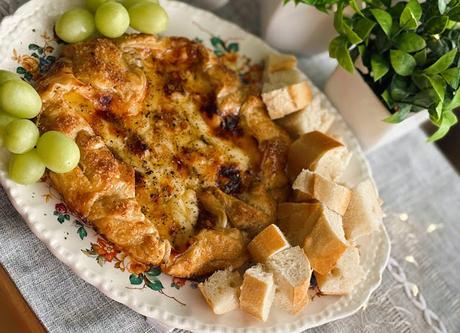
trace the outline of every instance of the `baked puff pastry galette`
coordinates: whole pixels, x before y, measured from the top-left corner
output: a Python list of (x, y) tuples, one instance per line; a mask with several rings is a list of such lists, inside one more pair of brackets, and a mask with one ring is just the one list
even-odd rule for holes
[(49, 172), (47, 178), (73, 212), (94, 226), (99, 233), (139, 262), (150, 265), (161, 265), (164, 272), (181, 278), (207, 274), (226, 267), (240, 267), (247, 259), (247, 242), (254, 234), (275, 221), (277, 203), (284, 199), (288, 183), (285, 171), (286, 154), (290, 143), (288, 135), (271, 121), (259, 96), (241, 82), (240, 77), (200, 43), (177, 37), (161, 38), (149, 35), (127, 35), (115, 40), (101, 38), (65, 46), (61, 56), (49, 73), (37, 83), (44, 107), (38, 121), (41, 131), (58, 130), (75, 139), (82, 155), (79, 166), (70, 172), (62, 174)]

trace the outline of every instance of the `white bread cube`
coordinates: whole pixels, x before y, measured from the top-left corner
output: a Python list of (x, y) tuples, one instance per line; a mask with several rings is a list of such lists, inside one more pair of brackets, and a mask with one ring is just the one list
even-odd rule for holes
[(303, 309), (305, 305), (309, 303), (308, 291), (312, 272), (309, 262), (303, 250), (298, 246), (278, 252), (267, 260), (267, 266), (270, 272), (274, 274), (277, 290), (275, 298), (275, 304), (285, 310), (293, 314), (296, 314)]
[(367, 180), (360, 183), (352, 190), (350, 203), (343, 217), (343, 225), (346, 238), (353, 241), (362, 236), (370, 234), (377, 229), (383, 218), (383, 212), (381, 208), (380, 202), (376, 188), (371, 180)]
[(281, 70), (273, 72), (264, 72), (264, 83), (262, 89), (262, 98), (267, 107), (268, 112), (271, 119), (278, 119), (306, 107), (311, 103), (312, 97), (312, 91), (307, 81), (303, 80), (300, 72), (296, 69), (290, 69), (286, 70)]
[(328, 274), (324, 275), (317, 273), (315, 275), (318, 286), (322, 294), (331, 295), (346, 295), (351, 293), (354, 286), (358, 284), (364, 277), (364, 271), (360, 263), (360, 259), (359, 250), (353, 246), (349, 246), (338, 261), (336, 265)]
[(279, 71), (289, 70), (295, 68), (297, 65), (297, 59), (294, 55), (284, 54), (275, 54), (273, 53), (268, 56), (265, 61), (265, 69), (266, 74), (273, 73)]
[(207, 303), (211, 308), (214, 313), (218, 315), (227, 313), (236, 309), (239, 308), (239, 299), (240, 287), (242, 283), (242, 279), (239, 272), (235, 271), (232, 272), (230, 268), (226, 270), (220, 270), (215, 272), (205, 281), (199, 284), (198, 286)]
[(271, 256), (291, 246), (288, 241), (283, 234), (279, 227), (274, 224), (271, 224), (254, 237), (248, 245), (248, 250), (253, 258), (256, 262), (263, 263)]
[(323, 205), (321, 209), (321, 214), (310, 233), (305, 238), (304, 244), (303, 248), (307, 256), (314, 271), (318, 272), (323, 275), (327, 274), (336, 266), (337, 262), (349, 245), (345, 237), (342, 225), (342, 217), (338, 214), (329, 209)]
[(314, 131), (302, 135), (291, 144), (288, 155), (287, 170), (289, 179), (294, 180), (303, 169), (307, 169), (316, 173), (329, 180), (335, 181), (342, 175), (350, 160), (351, 154), (345, 146), (339, 141), (332, 137), (318, 131)]
[(240, 300), (240, 309), (263, 321), (266, 321), (270, 312), (271, 307), (273, 303), (275, 295), (276, 287), (274, 283), (273, 274), (271, 273), (264, 272), (261, 263), (248, 269), (244, 274), (243, 283), (241, 287)]
[(320, 203), (282, 203), (278, 205), (277, 217), (278, 219), (277, 224), (284, 234), (292, 246), (303, 246), (305, 238), (311, 231), (322, 212), (321, 205)]
[(304, 169), (296, 178), (292, 186), (293, 189), (302, 192), (311, 198), (317, 200), (338, 214), (343, 215), (346, 211), (350, 201), (351, 191), (347, 188), (341, 185), (335, 183), (325, 178), (318, 174), (305, 169)]
[(333, 124), (335, 118), (333, 114), (321, 106), (321, 100), (320, 96), (314, 96), (310, 105), (300, 110), (290, 114), (282, 118), (276, 120), (276, 123), (286, 130), (291, 136), (295, 138), (306, 133), (313, 131), (327, 132)]

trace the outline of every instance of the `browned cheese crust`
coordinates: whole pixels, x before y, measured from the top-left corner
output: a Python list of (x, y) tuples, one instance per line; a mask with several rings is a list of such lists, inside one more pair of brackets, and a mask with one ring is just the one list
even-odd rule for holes
[(37, 83), (43, 102), (43, 110), (39, 118), (40, 131), (59, 130), (75, 140), (82, 152), (79, 167), (65, 174), (48, 173), (48, 182), (59, 191), (72, 211), (94, 225), (97, 231), (141, 263), (161, 265), (165, 272), (181, 277), (206, 274), (229, 266), (238, 267), (247, 260), (247, 238), (275, 221), (277, 201), (284, 199), (287, 188), (285, 165), (290, 138), (270, 120), (259, 96), (247, 97), (249, 89), (242, 85), (237, 74), (222, 64), (220, 60), (199, 43), (178, 37), (161, 38), (142, 34), (130, 35), (114, 40), (99, 38), (86, 42), (65, 46), (61, 56), (48, 74)]

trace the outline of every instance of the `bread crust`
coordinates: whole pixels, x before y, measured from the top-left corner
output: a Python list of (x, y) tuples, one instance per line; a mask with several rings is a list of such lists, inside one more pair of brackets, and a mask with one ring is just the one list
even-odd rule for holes
[(285, 203), (278, 204), (278, 225), (292, 246), (303, 246), (305, 238), (311, 231), (316, 223), (322, 211), (320, 203), (294, 203), (289, 202)]
[(350, 294), (354, 286), (358, 284), (364, 278), (364, 271), (360, 263), (360, 257), (359, 250), (354, 246), (349, 246), (338, 261), (332, 271), (325, 275), (314, 272), (320, 292), (326, 295), (333, 295), (338, 296)]
[(331, 271), (347, 248), (348, 244), (343, 235), (337, 235), (337, 231), (333, 229), (330, 218), (331, 219), (335, 218), (342, 228), (342, 217), (324, 207), (322, 209), (322, 213), (312, 230), (306, 237), (304, 243), (303, 248), (307, 256), (314, 271), (324, 275)]
[(275, 287), (273, 281), (273, 277), (271, 273), (264, 273), (269, 275), (268, 281), (263, 280), (248, 271), (247, 270), (244, 275), (243, 283), (241, 287), (240, 302), (240, 308), (244, 311), (265, 322), (269, 314), (264, 312), (265, 307), (268, 306), (268, 312), (273, 302), (275, 291)]
[(286, 54), (276, 54), (272, 53), (266, 58), (265, 63), (265, 70), (266, 74), (267, 74), (279, 71), (288, 70), (295, 68), (297, 65), (297, 59), (295, 56)]
[(319, 175), (308, 170), (304, 169), (296, 178), (293, 184), (293, 189), (302, 192), (305, 194), (302, 199), (305, 199), (305, 195), (306, 195), (322, 203), (335, 212), (341, 215), (345, 213), (350, 201), (351, 195), (351, 191), (344, 186), (335, 183)]
[[(312, 131), (301, 136), (291, 144), (289, 150), (287, 167), (288, 177), (292, 182), (304, 168), (313, 171), (317, 171), (317, 167), (319, 162), (325, 155), (334, 151), (346, 149), (344, 145), (340, 142), (328, 135), (317, 131)], [(318, 171), (320, 173), (327, 178), (334, 180), (340, 176), (343, 169), (339, 164), (337, 167), (330, 166), (334, 173), (332, 174), (323, 174)]]
[(263, 93), (262, 96), (263, 100), (267, 107), (269, 115), (271, 119), (278, 119), (306, 107), (311, 103), (312, 97), (312, 93), (309, 84), (305, 81), (300, 81), (302, 82), (292, 84), (286, 87)]
[(248, 245), (248, 250), (252, 257), (256, 262), (263, 263), (271, 256), (291, 246), (279, 228), (275, 224), (271, 224), (263, 230), (256, 236), (252, 240)]

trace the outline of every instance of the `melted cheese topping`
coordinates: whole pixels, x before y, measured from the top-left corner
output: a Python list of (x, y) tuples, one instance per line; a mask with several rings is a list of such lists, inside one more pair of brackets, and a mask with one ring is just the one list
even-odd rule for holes
[[(98, 104), (74, 92), (67, 93), (65, 99), (75, 112), (82, 114), (97, 134), (101, 136), (106, 144), (116, 156), (136, 170), (136, 199), (142, 207), (142, 211), (156, 226), (162, 238), (170, 240), (175, 248), (179, 250), (185, 247), (196, 226), (199, 214), (197, 194), (204, 189), (217, 186), (229, 193), (244, 190), (244, 178), (257, 172), (261, 157), (255, 140), (244, 132), (237, 126), (240, 103), (237, 98), (229, 94), (225, 104), (216, 106), (216, 95), (226, 93), (219, 85), (223, 82), (211, 77), (204, 66), (201, 54), (195, 59), (186, 59), (182, 62), (170, 61), (163, 55), (160, 60), (153, 56), (141, 59), (135, 54), (125, 54), (127, 63), (135, 63), (142, 71), (146, 78), (147, 86), (145, 97), (135, 113), (124, 113), (117, 109), (117, 102), (108, 96), (97, 96)], [(239, 84), (236, 74), (221, 68), (223, 79)], [(228, 115), (219, 115), (217, 109), (227, 111)], [(233, 184), (234, 179), (241, 183)]]

